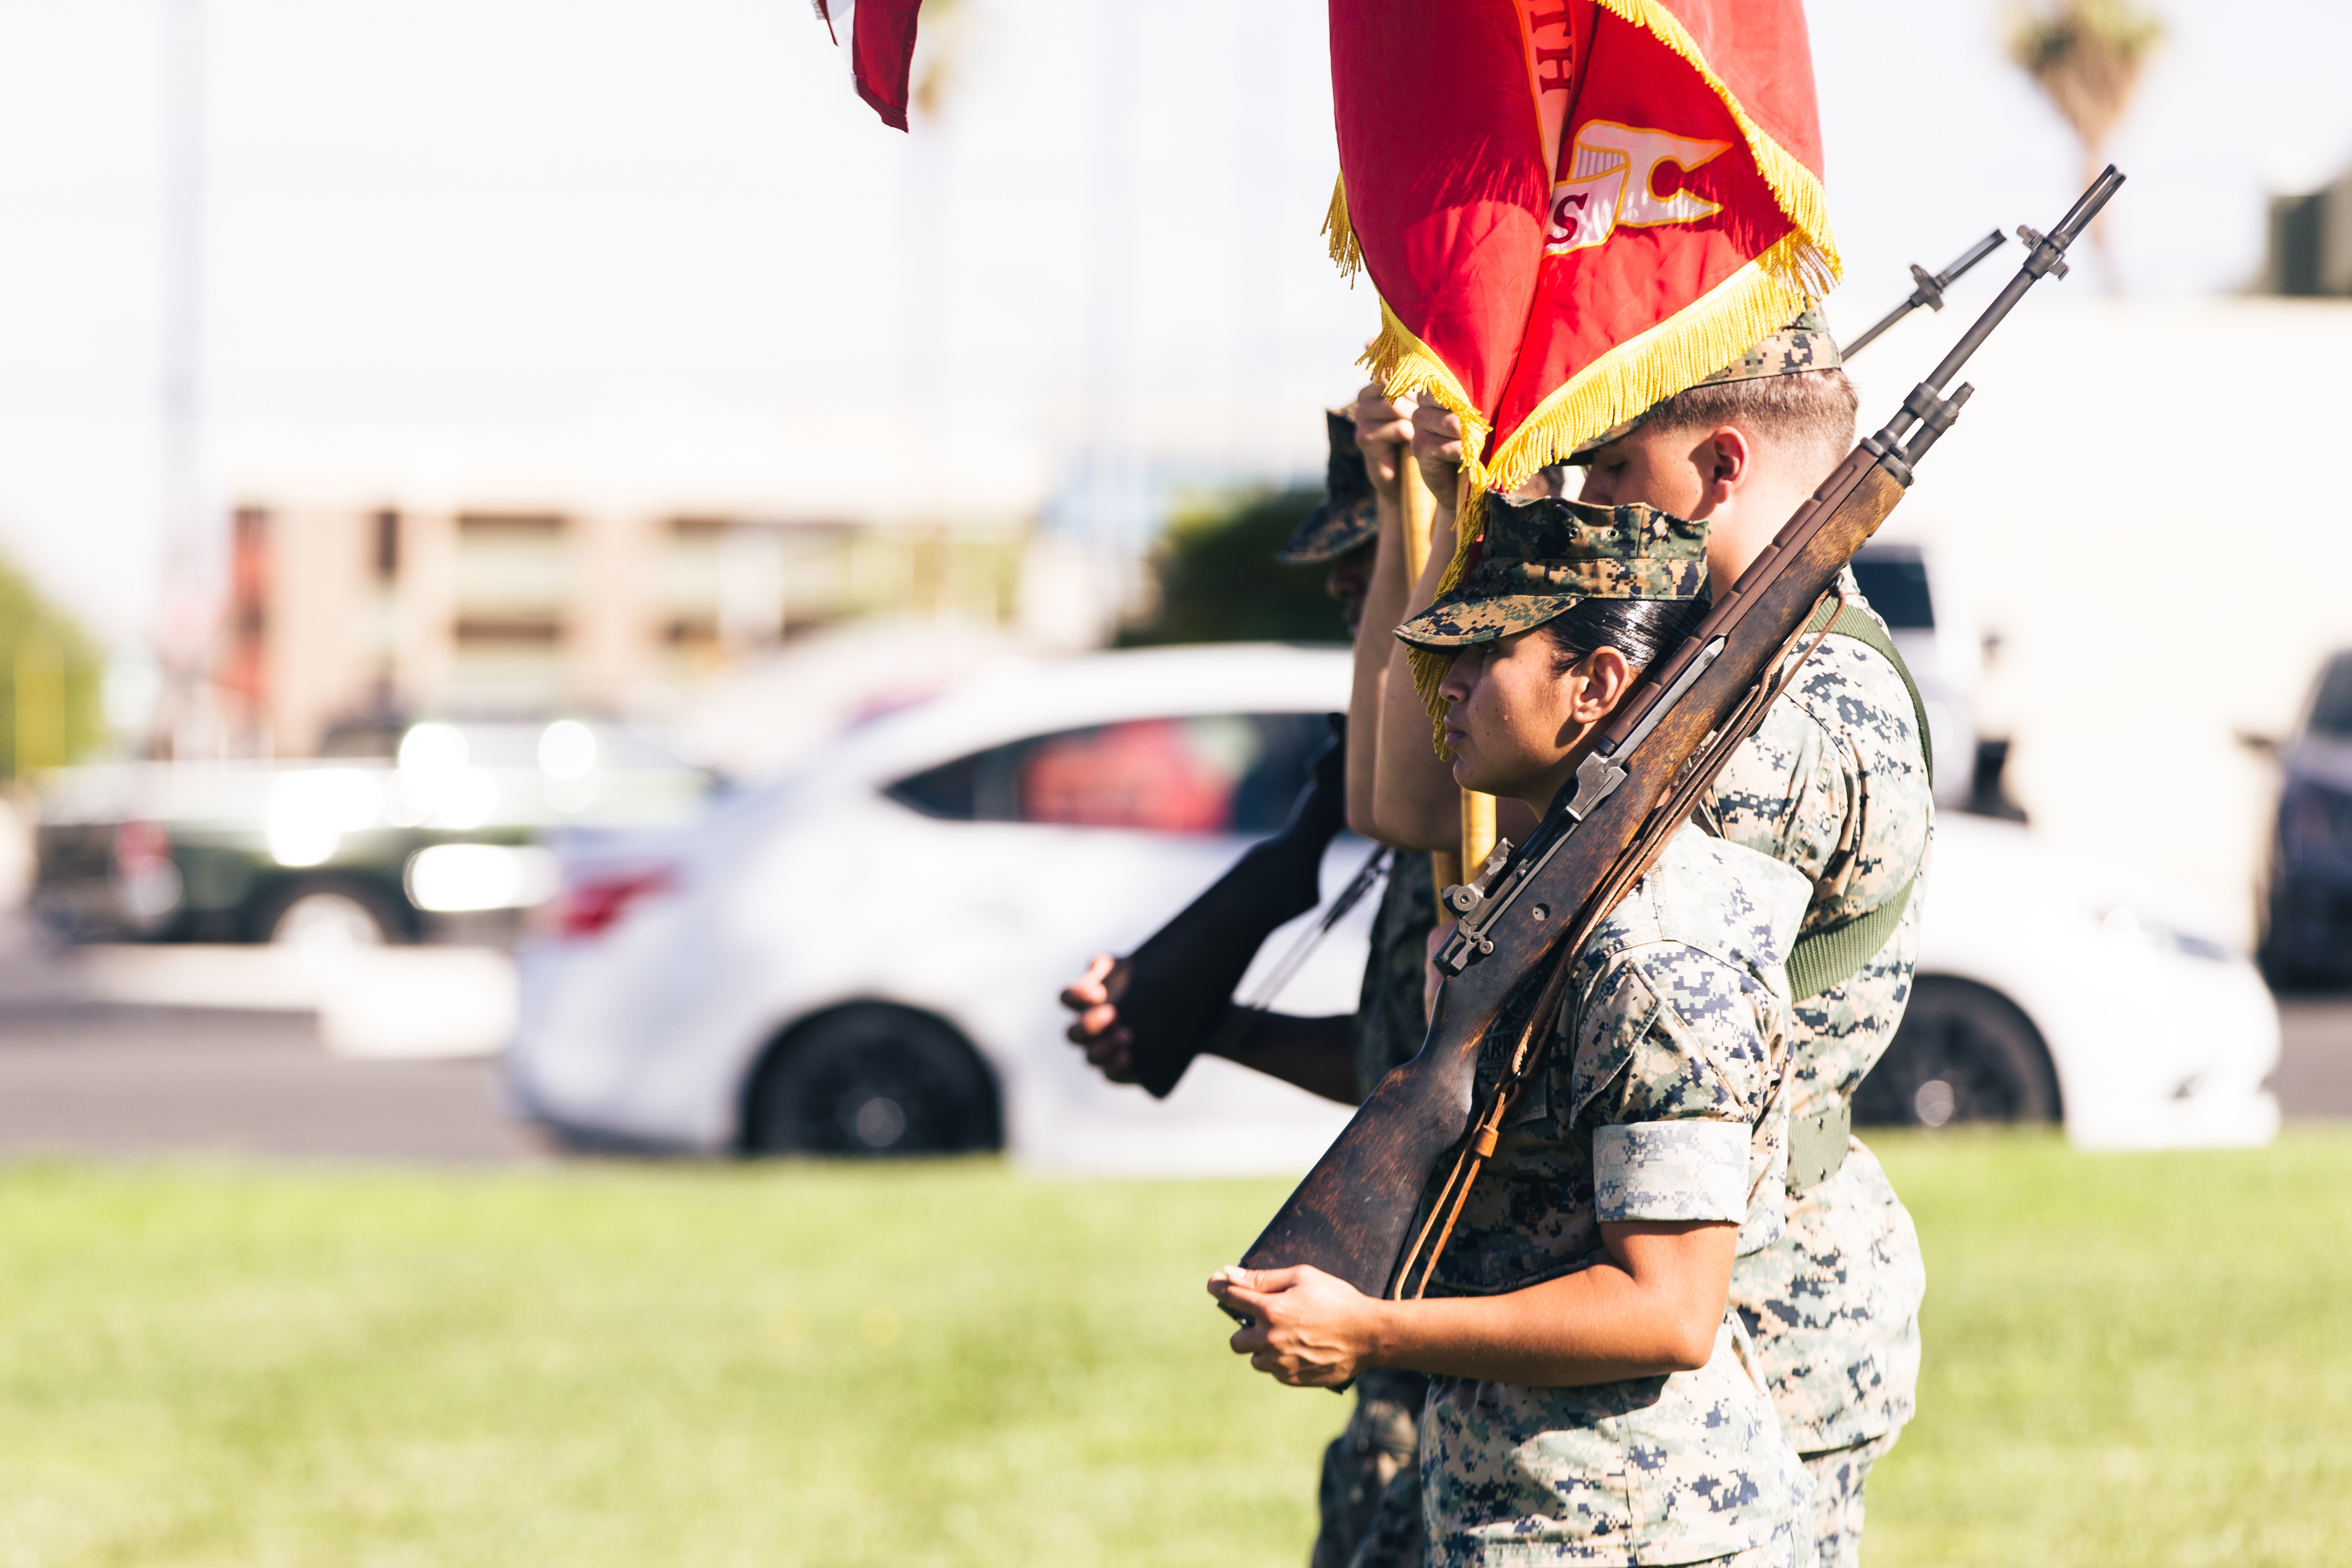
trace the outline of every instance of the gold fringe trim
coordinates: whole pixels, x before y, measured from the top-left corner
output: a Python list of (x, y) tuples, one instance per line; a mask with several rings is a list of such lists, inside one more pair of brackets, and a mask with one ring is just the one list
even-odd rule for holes
[[(1605, 353), (1544, 398), (1485, 465), (1476, 458), (1492, 428), (1444, 363), (1382, 304), (1382, 331), (1362, 360), (1392, 395), (1407, 390), (1441, 403), (1462, 420), (1467, 494), (1457, 517), (1454, 555), (1439, 582), (1439, 596), (1459, 586), (1471, 546), (1481, 531), (1486, 490), (1510, 491), (1570, 455), (1581, 443), (1721, 370), (1834, 286), (1843, 273), (1820, 180), (1754, 122), (1680, 24), (1657, 0), (1598, 0), (1612, 15), (1652, 32), (1689, 64), (1728, 110), (1792, 231), (1703, 297), (1664, 321)], [(1414, 647), (1409, 654), (1416, 691), (1433, 720), (1433, 742), (1441, 759), (1451, 760), (1442, 740), (1444, 706), (1437, 694), (1453, 656)], [(1335, 189), (1333, 213), (1345, 224), (1344, 192)], [(1348, 247), (1360, 266), (1351, 230)], [(1332, 254), (1341, 250), (1335, 229)]]
[[(1408, 648), (1408, 660), (1417, 695), (1432, 719), (1432, 746), (1441, 761), (1451, 762), (1454, 756), (1443, 740), (1444, 704), (1437, 691), (1453, 662), (1454, 653), (1414, 647)], [(1465, 572), (1468, 548), (1482, 533), (1488, 488), (1484, 472), (1465, 488), (1455, 522), (1455, 548), (1439, 582), (1435, 597), (1442, 597), (1458, 586)], [(1469, 460), (1470, 444), (1465, 439), (1465, 475), (1475, 466)]]
[(1843, 276), (1843, 264), (1831, 230), (1826, 195), (1818, 178), (1758, 125), (1710, 65), (1682, 25), (1658, 0), (1598, 0), (1602, 7), (1624, 20), (1650, 31), (1692, 66), (1731, 114), (1783, 213), (1808, 240), (1811, 252), (1802, 261), (1812, 297), (1819, 298)]
[(1360, 247), (1349, 220), (1343, 174), (1337, 178), (1321, 232), (1328, 237), (1328, 252), (1340, 273), (1351, 285), (1363, 266)]
[(1505, 490), (1524, 483), (1541, 469), (1570, 456), (1580, 443), (1717, 372), (1788, 322), (1808, 301), (1801, 260), (1809, 242), (1794, 231), (1675, 315), (1607, 352), (1545, 397), (1511, 434), (1490, 464), (1494, 484)]
[(1405, 393), (1440, 404), (1456, 416), (1463, 426), (1465, 465), (1484, 476), (1477, 456), (1491, 433), (1491, 424), (1465, 390), (1448, 366), (1396, 317), (1384, 299), (1381, 300), (1381, 330), (1357, 363), (1367, 369), (1391, 398)]
[[(1486, 492), (1492, 477), (1480, 458), (1492, 426), (1444, 362), (1402, 322), (1381, 300), (1381, 331), (1359, 361), (1392, 397), (1407, 393), (1441, 405), (1460, 420), (1465, 481), (1455, 521), (1455, 548), (1437, 588), (1441, 595), (1459, 584), (1468, 543), (1476, 537), (1482, 524)], [(1443, 741), (1443, 707), (1436, 689), (1451, 665), (1452, 655), (1412, 647), (1407, 652), (1416, 691), (1433, 721), (1433, 744), (1442, 761), (1452, 758)]]

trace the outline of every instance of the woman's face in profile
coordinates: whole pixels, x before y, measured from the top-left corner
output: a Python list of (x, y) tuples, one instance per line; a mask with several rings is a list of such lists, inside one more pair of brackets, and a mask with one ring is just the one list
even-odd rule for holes
[(1539, 628), (1464, 648), (1438, 689), (1447, 704), (1444, 735), (1455, 758), (1452, 770), (1455, 782), (1465, 789), (1528, 801), (1539, 812), (1571, 770), (1585, 741), (1624, 693), (1633, 674), (1620, 651), (1611, 647), (1594, 651), (1561, 673), (1557, 644)]

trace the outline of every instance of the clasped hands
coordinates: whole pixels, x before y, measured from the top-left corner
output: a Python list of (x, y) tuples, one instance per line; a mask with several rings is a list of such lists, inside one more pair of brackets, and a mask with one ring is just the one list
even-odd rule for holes
[(1367, 1366), (1377, 1364), (1387, 1303), (1369, 1298), (1346, 1282), (1311, 1266), (1254, 1270), (1230, 1265), (1211, 1277), (1206, 1289), (1221, 1304), (1253, 1320), (1233, 1334), (1228, 1343), (1236, 1354), (1248, 1354), (1253, 1367), (1290, 1386), (1339, 1388), (1349, 1383)]

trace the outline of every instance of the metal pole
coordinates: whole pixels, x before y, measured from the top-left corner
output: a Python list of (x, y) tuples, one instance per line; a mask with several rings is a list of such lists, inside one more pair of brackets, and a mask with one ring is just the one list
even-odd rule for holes
[(203, 0), (163, 0), (165, 86), (163, 286), (160, 366), (158, 511), (163, 560), (158, 649), (166, 681), (158, 728), (173, 755), (202, 741), (205, 713), (203, 688), (210, 617), (206, 603), (199, 439), (203, 205)]

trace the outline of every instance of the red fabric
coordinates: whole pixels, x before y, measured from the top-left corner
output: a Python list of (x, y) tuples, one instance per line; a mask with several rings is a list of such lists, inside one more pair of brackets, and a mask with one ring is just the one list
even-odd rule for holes
[(1825, 174), (1808, 32), (1801, 5), (1727, 4), (1722, 0), (1660, 0), (1695, 39), (1705, 58), (1752, 120), (1780, 145), (1820, 178)]
[[(849, 37), (843, 38), (835, 26), (835, 41), (849, 49), (857, 93), (887, 125), (904, 132), (908, 129), (909, 80), (920, 0), (854, 0)], [(832, 7), (823, 9), (829, 26), (835, 20)]]
[[(1587, 0), (1330, 0), (1335, 109), (1349, 219), (1370, 278), (1395, 317), (1444, 363), (1493, 428), (1489, 458), (1546, 396), (1610, 351), (1675, 316), (1786, 236), (1791, 228), (1727, 107), (1696, 68), (1647, 29)], [(1662, 0), (1746, 112), (1780, 146), (1819, 176), (1820, 140), (1801, 0)]]
[[(1606, 137), (1605, 125), (1664, 130), (1723, 149), (1690, 169), (1664, 158), (1645, 171), (1634, 158), (1621, 207), (1630, 214), (1643, 174), (1654, 201), (1688, 195), (1720, 210), (1696, 219), (1643, 225), (1620, 219), (1604, 244), (1545, 256), (1506, 393), (1493, 412), (1496, 442), (1507, 437), (1548, 394), (1611, 349), (1668, 320), (1786, 236), (1791, 226), (1749, 155), (1728, 108), (1670, 47), (1647, 31), (1603, 13), (1599, 19), (1563, 145), (1572, 151), (1581, 138)], [(1575, 165), (1564, 151), (1561, 176), (1566, 183)]]
[(1512, 0), (1330, 0), (1330, 29), (1338, 141), (1351, 226), (1364, 254), (1367, 272), (1398, 318), (1441, 355), (1474, 403), (1490, 409), (1502, 395), (1535, 286), (1547, 205), (1549, 168), (1535, 134), (1517, 17)]

